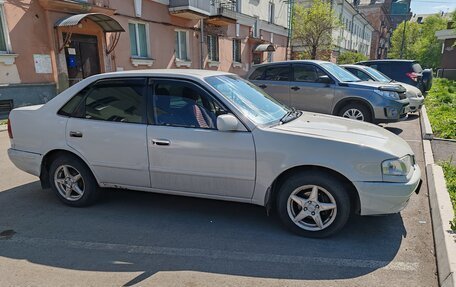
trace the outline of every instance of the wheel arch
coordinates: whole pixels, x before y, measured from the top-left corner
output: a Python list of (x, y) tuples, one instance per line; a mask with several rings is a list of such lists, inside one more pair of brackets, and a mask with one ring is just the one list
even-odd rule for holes
[(71, 151), (63, 149), (55, 149), (48, 152), (43, 156), (41, 164), (40, 181), (43, 189), (50, 188), (49, 175), (49, 169), (52, 162), (59, 156), (64, 155), (68, 155), (73, 156), (79, 159), (90, 171), (97, 181), (98, 183), (98, 181), (94, 172), (83, 158), (77, 154)]
[(349, 98), (345, 98), (339, 101), (335, 106), (332, 112), (333, 115), (338, 115), (341, 109), (345, 106), (351, 103), (355, 103), (364, 105), (365, 106), (369, 109), (371, 116), (372, 120), (375, 120), (375, 116), (373, 108), (371, 104), (366, 100), (362, 98), (351, 97)]
[(303, 165), (299, 166), (292, 167), (284, 171), (279, 175), (276, 178), (268, 189), (266, 193), (265, 200), (265, 205), (268, 212), (274, 208), (277, 198), (279, 188), (284, 181), (288, 178), (298, 173), (306, 172), (311, 171), (316, 171), (324, 173), (331, 176), (335, 177), (343, 183), (347, 188), (352, 206), (352, 212), (359, 214), (361, 206), (358, 192), (356, 188), (353, 184), (347, 177), (340, 173), (332, 169), (326, 167), (314, 165)]

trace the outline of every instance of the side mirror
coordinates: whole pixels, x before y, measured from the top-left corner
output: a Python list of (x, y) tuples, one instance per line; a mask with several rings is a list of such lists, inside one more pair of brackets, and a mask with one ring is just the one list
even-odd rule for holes
[(239, 125), (239, 121), (234, 115), (230, 114), (225, 114), (217, 117), (217, 129), (220, 131), (235, 131), (237, 130)]
[(333, 82), (331, 78), (329, 76), (325, 75), (321, 76), (319, 76), (318, 79), (318, 83), (329, 84), (331, 84)]

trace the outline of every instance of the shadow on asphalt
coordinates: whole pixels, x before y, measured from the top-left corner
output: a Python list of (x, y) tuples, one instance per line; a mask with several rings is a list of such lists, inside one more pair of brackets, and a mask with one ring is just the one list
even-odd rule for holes
[(387, 130), (397, 135), (401, 134), (404, 131), (400, 128), (392, 127), (383, 127)]
[[(160, 271), (179, 271), (184, 270), (269, 278), (326, 280), (352, 278), (367, 274), (390, 263), (398, 251), (406, 232), (400, 215), (373, 217), (353, 216), (343, 231), (333, 237), (325, 239), (302, 238), (290, 233), (283, 228), (275, 215), (267, 216), (264, 208), (252, 205), (139, 192), (106, 190), (100, 203), (86, 208), (73, 208), (63, 205), (50, 190), (42, 191), (38, 181), (0, 192), (0, 231), (8, 229), (16, 232), (11, 239), (0, 240), (0, 256), (28, 261), (43, 265), (74, 270), (117, 272), (143, 272), (139, 276), (124, 285), (136, 284)], [(215, 254), (220, 251), (247, 254), (245, 258), (233, 258), (142, 253), (116, 251), (114, 247), (103, 250), (70, 246), (33, 246), (34, 240), (54, 239), (64, 241), (89, 242), (87, 246), (91, 243), (114, 244), (130, 246), (167, 247), (182, 250), (202, 250)], [(321, 260), (320, 264), (285, 262), (273, 262), (266, 260), (250, 260), (259, 254), (274, 256), (299, 256)], [(367, 262), (365, 266), (358, 266), (330, 263), (335, 259), (353, 260), (357, 262)], [(30, 238), (28, 243), (15, 242), (14, 238)], [(370, 265), (371, 260), (377, 264)]]

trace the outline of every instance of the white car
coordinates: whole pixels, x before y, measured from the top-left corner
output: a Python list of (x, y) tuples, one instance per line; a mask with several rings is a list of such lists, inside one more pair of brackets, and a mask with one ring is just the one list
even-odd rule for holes
[(40, 177), (43, 188), (51, 187), (61, 201), (71, 206), (84, 206), (95, 202), (100, 193), (99, 187), (120, 188), (250, 203), (276, 209), (280, 218), (289, 229), (303, 236), (322, 237), (334, 234), (344, 226), (351, 212), (367, 215), (397, 213), (405, 207), (412, 193), (419, 190), (421, 173), (411, 149), (404, 140), (384, 129), (368, 123), (326, 115), (296, 111), (280, 104), (251, 83), (233, 74), (200, 70), (147, 70), (102, 74), (90, 77), (64, 91), (46, 104), (14, 109), (10, 114), (8, 127), (12, 145), (8, 152), (11, 161), (20, 169)]
[(409, 112), (416, 112), (420, 111), (424, 103), (424, 98), (421, 90), (414, 86), (401, 82), (397, 82), (393, 80), (379, 71), (375, 69), (368, 66), (358, 65), (340, 65), (344, 68), (357, 77), (364, 81), (370, 81), (379, 82), (387, 84), (392, 84), (390, 83), (399, 84), (406, 89), (406, 95), (410, 103), (407, 108)]

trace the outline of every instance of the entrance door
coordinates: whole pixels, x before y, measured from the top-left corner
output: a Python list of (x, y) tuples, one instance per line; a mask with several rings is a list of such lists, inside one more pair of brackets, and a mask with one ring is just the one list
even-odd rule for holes
[(65, 52), (67, 63), (69, 82), (70, 86), (92, 75), (101, 73), (99, 58), (97, 37), (88, 35), (72, 34), (69, 46), (65, 48)]

